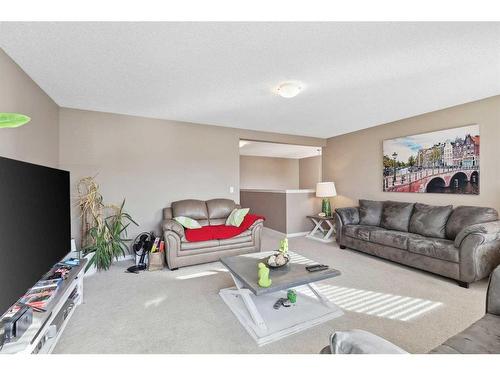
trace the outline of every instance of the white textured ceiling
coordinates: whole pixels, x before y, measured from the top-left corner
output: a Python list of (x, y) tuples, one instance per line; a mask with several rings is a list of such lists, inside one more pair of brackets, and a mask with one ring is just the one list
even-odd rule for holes
[[(250, 129), (323, 137), (328, 137), (495, 95), (500, 94), (500, 23), (74, 23), (0, 23), (0, 45), (60, 106)], [(306, 85), (300, 95), (292, 99), (280, 98), (271, 92), (278, 83), (287, 80), (300, 80)]]
[(249, 156), (258, 156), (271, 157), (286, 158), (299, 159), (321, 155), (322, 151), (320, 147), (285, 144), (240, 140), (240, 155)]

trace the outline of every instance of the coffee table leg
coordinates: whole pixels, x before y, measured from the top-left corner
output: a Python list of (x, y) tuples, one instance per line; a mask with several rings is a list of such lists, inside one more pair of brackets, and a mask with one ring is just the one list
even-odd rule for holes
[(261, 329), (267, 331), (267, 327), (262, 317), (252, 299), (250, 295), (252, 293), (249, 289), (244, 288), (240, 281), (230, 272), (235, 284), (237, 291), (235, 291), (242, 299), (245, 305), (255, 324)]
[(322, 304), (330, 308), (332, 308), (337, 307), (331, 301), (318, 290), (314, 284), (310, 283), (306, 285), (309, 287), (309, 288), (314, 294)]

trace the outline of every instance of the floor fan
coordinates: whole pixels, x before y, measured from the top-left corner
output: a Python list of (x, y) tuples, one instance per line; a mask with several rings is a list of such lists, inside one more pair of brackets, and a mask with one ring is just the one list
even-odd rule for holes
[(147, 268), (146, 259), (147, 254), (151, 251), (152, 246), (154, 242), (155, 237), (154, 233), (143, 232), (138, 235), (134, 240), (132, 246), (135, 255), (135, 259), (140, 258), (136, 265), (130, 267), (126, 270), (131, 273), (139, 273)]

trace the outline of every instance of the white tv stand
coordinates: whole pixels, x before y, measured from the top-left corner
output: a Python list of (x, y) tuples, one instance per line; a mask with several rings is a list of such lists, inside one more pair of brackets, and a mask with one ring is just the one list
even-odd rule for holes
[(0, 354), (48, 354), (52, 352), (73, 313), (77, 305), (81, 304), (83, 300), (83, 279), (85, 267), (87, 260), (81, 258), (79, 266), (73, 266), (67, 278), (63, 281), (54, 298), (49, 304), (45, 312), (37, 312), (33, 311), (33, 321), (31, 325), (23, 335), (15, 340), (4, 344)]

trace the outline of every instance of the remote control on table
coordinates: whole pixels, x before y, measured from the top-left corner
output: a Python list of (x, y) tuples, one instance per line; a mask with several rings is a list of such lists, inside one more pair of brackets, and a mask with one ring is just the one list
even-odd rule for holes
[(315, 272), (325, 270), (329, 268), (329, 266), (320, 264), (318, 264), (316, 265), (306, 266), (306, 270), (310, 272)]
[(273, 308), (277, 310), (282, 306), (286, 307), (290, 307), (291, 305), (290, 300), (289, 302), (288, 298), (279, 298), (274, 305)]

